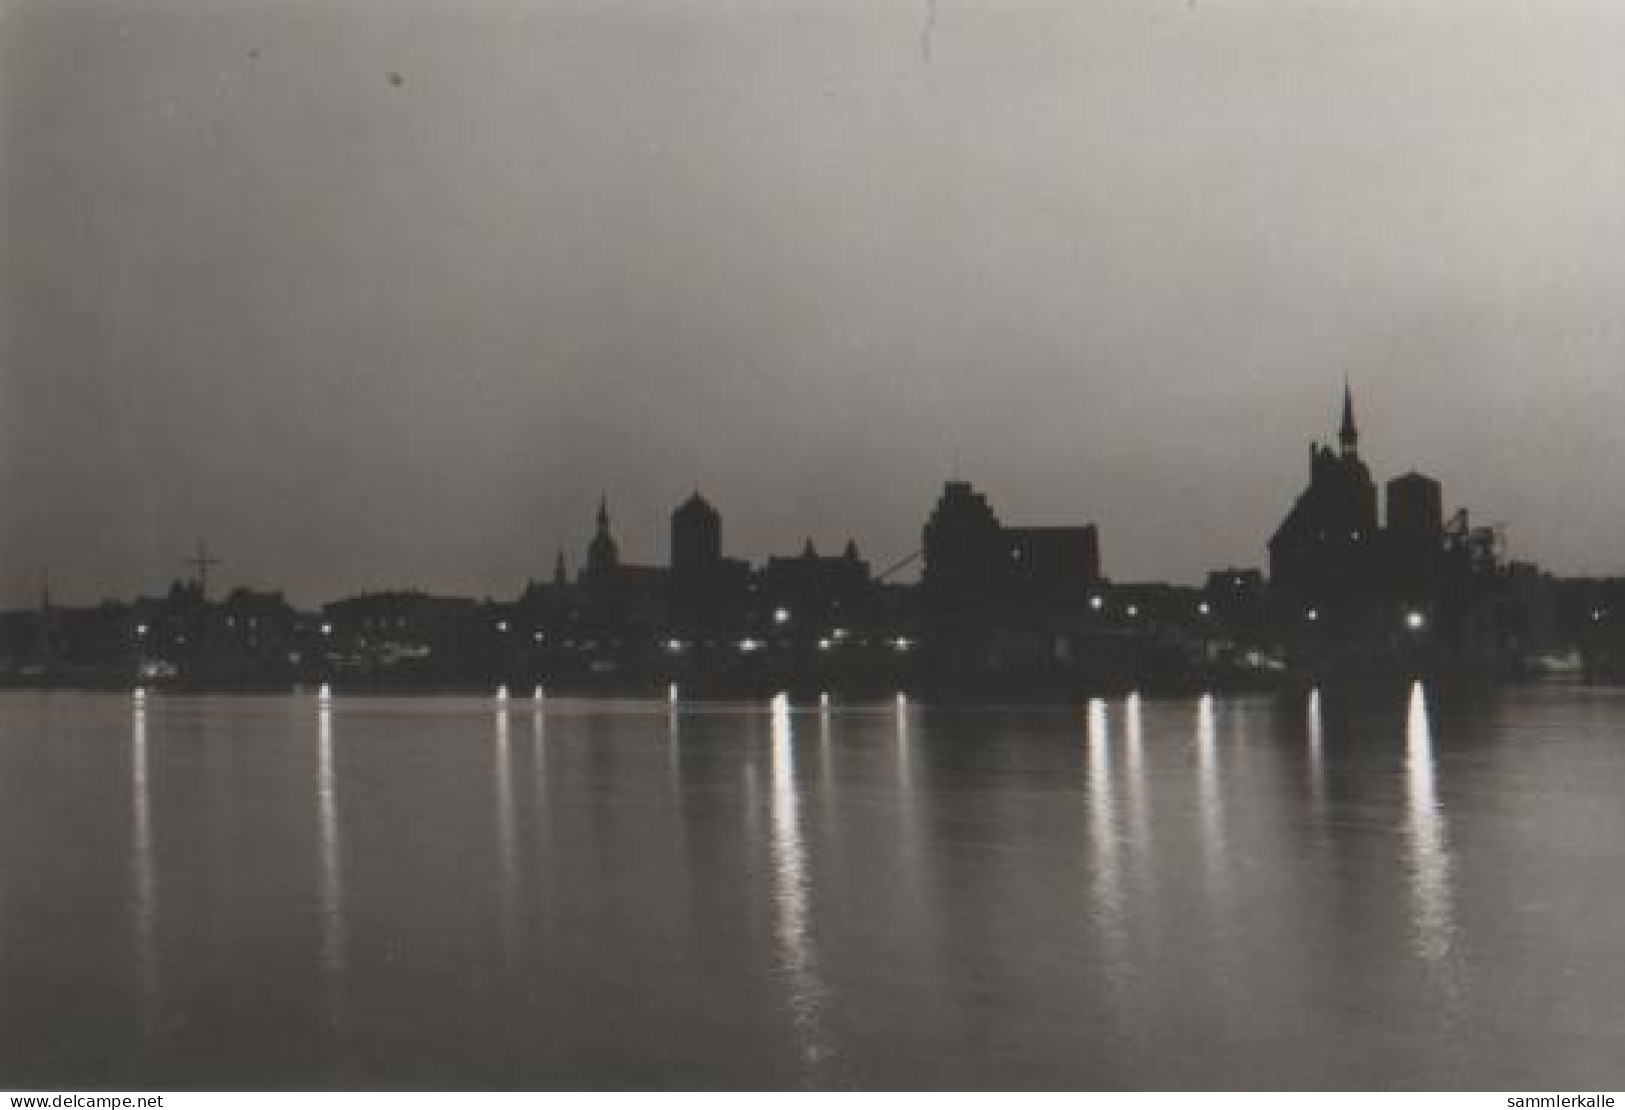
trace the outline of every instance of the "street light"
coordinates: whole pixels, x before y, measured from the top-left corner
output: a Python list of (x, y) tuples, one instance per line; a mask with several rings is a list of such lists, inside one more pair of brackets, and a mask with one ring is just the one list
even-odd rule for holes
[(790, 611), (786, 608), (780, 607), (775, 610), (773, 614), (774, 622), (779, 625), (785, 625), (790, 621), (791, 617)]
[(1424, 614), (1418, 610), (1410, 610), (1406, 616), (1406, 624), (1409, 629), (1413, 631), (1421, 631), (1425, 626), (1426, 622)]

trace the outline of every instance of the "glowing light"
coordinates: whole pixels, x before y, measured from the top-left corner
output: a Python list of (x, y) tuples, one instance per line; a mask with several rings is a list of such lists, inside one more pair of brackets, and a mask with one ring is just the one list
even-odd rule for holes
[(676, 654), (681, 652), (685, 649), (685, 644), (683, 640), (676, 638), (671, 638), (665, 641), (665, 649), (670, 653)]
[(332, 691), (329, 684), (323, 683), (320, 687), (318, 693), (318, 699), (323, 702), (329, 702), (332, 698)]
[(1418, 631), (1424, 628), (1426, 621), (1423, 613), (1419, 611), (1413, 610), (1406, 614), (1406, 624), (1408, 628), (1414, 631)]
[(1311, 608), (1306, 613), (1306, 619), (1311, 622), (1316, 622), (1319, 618), (1318, 609)]
[(1100, 595), (1095, 595), (1090, 597), (1089, 604), (1092, 610), (1098, 611), (1102, 609), (1104, 605), (1104, 600)]
[(505, 684), (499, 686), (496, 691), (496, 700), (503, 702), (509, 700), (509, 692), (508, 688)]
[(325, 637), (331, 636), (333, 633), (333, 625), (330, 623), (323, 623), (320, 627), (321, 634)]
[(1125, 612), (1128, 617), (1136, 617), (1139, 611), (1137, 605), (1131, 604), (1126, 607)]
[(1426, 694), (1420, 681), (1412, 685), (1406, 727), (1406, 830), (1409, 848), (1416, 953), (1429, 963), (1439, 963), (1451, 954), (1456, 931), (1452, 902), (1452, 862), (1444, 811), (1436, 794), (1436, 762)]
[(545, 640), (544, 633), (540, 631), (533, 632), (533, 640), (537, 643), (541, 643)]
[(1118, 850), (1119, 835), (1116, 826), (1116, 804), (1110, 770), (1110, 740), (1106, 706), (1100, 698), (1093, 698), (1088, 702), (1086, 731), (1088, 748), (1088, 804), (1095, 877), (1093, 902), (1095, 915), (1108, 932), (1113, 931), (1119, 922), (1122, 906)]
[(1198, 604), (1197, 609), (1198, 613), (1203, 616), (1209, 615), (1211, 611), (1211, 607), (1209, 603), (1205, 601)]
[(818, 646), (819, 650), (826, 651), (830, 650), (833, 646), (833, 641), (828, 638), (821, 638), (818, 642)]
[(827, 1050), (822, 1044), (820, 1013), (825, 991), (817, 967), (810, 900), (810, 884), (800, 819), (794, 755), (795, 747), (791, 709), (788, 696), (780, 692), (771, 701), (771, 862), (777, 963), (787, 977), (791, 1014), (804, 1057), (812, 1061), (821, 1058)]
[(143, 687), (136, 687), (133, 691), (133, 699), (138, 703), (146, 701), (147, 693)]
[(158, 908), (149, 781), (148, 728), (142, 689), (138, 688), (132, 718), (130, 787), (133, 818), (131, 864), (134, 900), (134, 919), (137, 955), (139, 960), (143, 1035), (150, 1030), (158, 1000), (159, 973), (154, 944)]
[(334, 1027), (339, 1024), (342, 1011), (345, 958), (345, 942), (342, 851), (332, 708), (328, 703), (328, 687), (324, 684), (318, 718), (316, 796), (317, 804), (319, 858), (320, 959), (326, 990), (327, 1019)]
[(750, 653), (757, 651), (761, 645), (760, 641), (750, 638), (746, 638), (739, 641), (738, 647), (741, 652)]
[(505, 620), (501, 620), (495, 623), (497, 631), (505, 633), (509, 630), (509, 622)]
[(143, 637), (147, 636), (149, 630), (147, 625), (143, 623), (136, 626), (135, 632), (138, 637)]
[(675, 682), (668, 684), (668, 702), (673, 705), (677, 704), (679, 700), (679, 685)]
[(837, 628), (832, 631), (832, 636), (836, 641), (844, 640), (849, 634), (847, 629), (843, 628)]
[(913, 646), (913, 642), (907, 637), (903, 636), (898, 636), (893, 640), (893, 644), (896, 650), (901, 652), (907, 651)]
[(789, 610), (781, 607), (776, 609), (773, 614), (774, 622), (779, 625), (785, 625), (790, 621), (791, 615)]
[(543, 686), (537, 684), (534, 688), (532, 696), (534, 700), (539, 702), (544, 700), (545, 694)]

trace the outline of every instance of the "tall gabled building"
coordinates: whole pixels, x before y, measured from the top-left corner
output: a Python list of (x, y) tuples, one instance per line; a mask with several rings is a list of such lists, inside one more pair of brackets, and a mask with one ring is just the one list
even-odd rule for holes
[(1271, 585), (1291, 592), (1335, 594), (1362, 587), (1373, 580), (1379, 546), (1378, 495), (1369, 470), (1358, 454), (1358, 433), (1350, 388), (1345, 382), (1342, 417), (1338, 435), (1338, 449), (1312, 442), (1310, 449), (1310, 481), (1269, 542)]
[(948, 482), (923, 531), (923, 586), (928, 602), (939, 609), (971, 609), (1023, 605), (1060, 605), (1077, 602), (1100, 581), (1098, 533), (1094, 525), (1047, 527), (1006, 527), (993, 512), (986, 499), (967, 482), (956, 480)]

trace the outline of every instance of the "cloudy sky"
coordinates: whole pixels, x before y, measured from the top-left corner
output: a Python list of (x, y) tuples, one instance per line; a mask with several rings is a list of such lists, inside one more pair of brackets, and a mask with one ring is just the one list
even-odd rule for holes
[(954, 459), (1011, 523), (1098, 522), (1112, 577), (1196, 580), (1208, 566), (1261, 563), (1264, 541), (1305, 478), (1308, 439), (1331, 434), (1344, 374), (1356, 387), (1367, 455), (1380, 479), (1416, 467), (1444, 481), (1447, 501), (1506, 525), (1513, 553), (1569, 572), (1625, 569), (1625, 6), (1611, 0), (792, 0), (0, 0), (0, 604), (30, 603), (43, 568), (70, 601), (162, 588), (201, 534), (227, 559), (224, 580), (286, 586), (299, 602), (402, 583), (501, 596), (549, 570), (557, 544), (578, 562), (600, 492), (607, 490), (626, 556), (663, 561), (668, 511), (697, 484), (724, 512), (727, 548), (749, 558), (854, 537), (879, 565), (907, 554)]

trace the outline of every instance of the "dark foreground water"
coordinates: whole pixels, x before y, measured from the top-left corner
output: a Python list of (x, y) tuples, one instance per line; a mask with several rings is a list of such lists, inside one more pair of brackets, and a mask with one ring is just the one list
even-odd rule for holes
[(916, 704), (696, 706), (675, 714), (658, 703), (449, 699), (181, 698), (22, 694), (0, 696), (0, 1086), (902, 1086), (1618, 1088), (1625, 1084), (1625, 692), (1529, 688), (1456, 697), (1416, 689), (1361, 694), (1093, 702), (1070, 709), (939, 709)]

